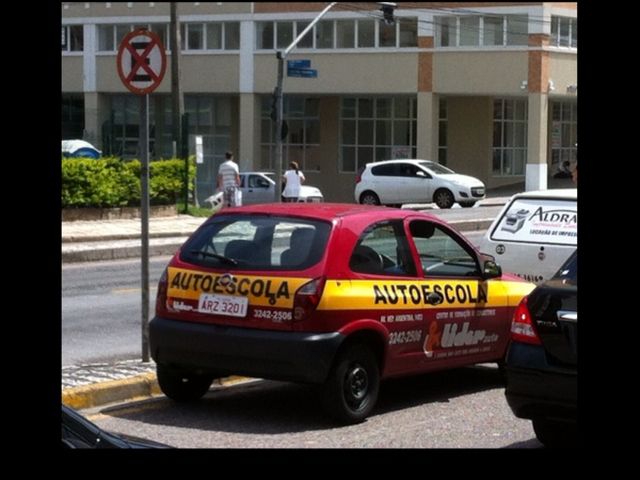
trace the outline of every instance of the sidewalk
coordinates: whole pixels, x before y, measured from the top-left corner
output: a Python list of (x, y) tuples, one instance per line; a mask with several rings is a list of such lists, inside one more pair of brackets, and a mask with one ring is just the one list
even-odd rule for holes
[[(62, 246), (61, 251), (62, 263), (100, 261), (141, 257), (141, 243), (140, 238), (141, 226), (140, 219), (123, 219), (121, 220), (106, 220), (62, 222)], [(172, 255), (184, 242), (207, 218), (201, 217), (194, 217), (187, 215), (176, 215), (178, 216), (151, 218), (149, 222), (149, 256)], [(488, 227), (491, 219), (476, 219), (472, 222), (447, 217), (447, 221), (462, 231), (476, 230)], [(511, 195), (505, 190), (500, 197), (490, 197), (478, 203), (478, 206), (502, 206)], [(455, 217), (457, 212), (440, 210), (433, 204), (404, 205), (404, 207), (419, 210), (431, 210), (435, 213)], [(469, 213), (468, 209), (455, 209)]]

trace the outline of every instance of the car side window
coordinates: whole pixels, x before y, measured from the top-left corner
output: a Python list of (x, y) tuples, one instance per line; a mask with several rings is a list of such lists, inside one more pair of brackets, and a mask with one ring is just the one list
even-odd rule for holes
[(425, 277), (454, 276), (481, 276), (475, 256), (449, 232), (434, 223), (422, 220), (415, 220), (410, 223), (410, 231), (419, 255)]
[(398, 164), (394, 163), (393, 164), (389, 164), (376, 166), (371, 169), (372, 174), (376, 176), (401, 176), (399, 171)]
[(258, 175), (252, 175), (249, 177), (249, 181), (248, 183), (250, 188), (265, 188), (269, 186), (269, 182), (265, 179), (262, 177)]
[(356, 244), (350, 259), (349, 266), (354, 272), (393, 276), (413, 276), (417, 273), (401, 220), (374, 224), (365, 230)]

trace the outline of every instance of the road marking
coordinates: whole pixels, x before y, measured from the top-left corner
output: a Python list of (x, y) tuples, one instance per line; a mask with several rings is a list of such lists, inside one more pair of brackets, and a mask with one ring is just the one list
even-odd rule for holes
[[(141, 292), (141, 288), (140, 287), (136, 287), (134, 288), (127, 288), (113, 289), (112, 288), (111, 293), (116, 294), (127, 294), (132, 293)], [(149, 291), (155, 291), (157, 290), (157, 286), (155, 287), (150, 287)]]

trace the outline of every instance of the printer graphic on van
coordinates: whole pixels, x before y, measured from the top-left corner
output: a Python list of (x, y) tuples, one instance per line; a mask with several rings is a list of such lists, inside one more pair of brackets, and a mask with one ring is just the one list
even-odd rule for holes
[(515, 233), (521, 229), (524, 225), (526, 218), (530, 211), (525, 209), (521, 209), (514, 213), (509, 213), (505, 216), (505, 220), (501, 230), (513, 233)]

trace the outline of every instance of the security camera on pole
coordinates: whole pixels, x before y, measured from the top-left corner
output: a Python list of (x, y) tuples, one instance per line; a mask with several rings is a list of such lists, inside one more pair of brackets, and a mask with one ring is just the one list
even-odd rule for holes
[[(286, 136), (285, 125), (283, 121), (283, 91), (284, 61), (288, 55), (299, 42), (315, 25), (325, 14), (339, 2), (332, 2), (323, 9), (318, 15), (294, 40), (284, 51), (279, 51), (276, 53), (278, 61), (277, 84), (273, 94), (275, 106), (276, 136), (276, 156), (275, 160), (276, 166), (275, 170), (276, 180), (275, 201), (280, 203), (282, 188), (283, 148), (283, 141)], [(380, 9), (383, 15), (382, 19), (386, 24), (390, 25), (394, 23), (394, 11), (397, 5), (392, 2), (376, 2), (381, 6)], [(311, 65), (306, 63), (302, 67), (290, 66), (288, 70), (288, 75), (309, 78), (313, 78), (317, 77), (317, 71), (307, 68)]]

